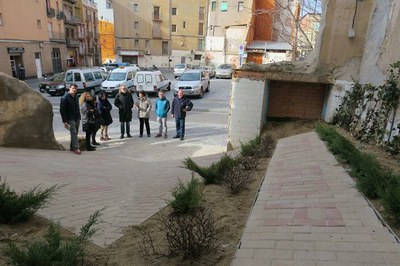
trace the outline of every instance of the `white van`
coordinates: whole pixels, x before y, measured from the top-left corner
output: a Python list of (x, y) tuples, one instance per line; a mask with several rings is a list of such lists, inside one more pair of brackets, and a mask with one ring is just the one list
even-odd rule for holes
[(146, 92), (147, 93), (158, 93), (159, 90), (168, 90), (168, 92), (171, 88), (171, 84), (170, 80), (165, 77), (161, 72), (157, 70), (152, 70), (154, 71), (140, 71), (136, 73), (135, 84), (135, 91), (138, 92), (142, 90)]
[(104, 79), (101, 69), (97, 68), (74, 68), (68, 69), (65, 73), (65, 78), (66, 88), (68, 89), (71, 84), (76, 84), (78, 88), (77, 89), (77, 93), (80, 94), (84, 92), (90, 92), (93, 96), (100, 91), (100, 86)]
[(107, 95), (115, 97), (115, 96), (118, 92), (118, 91), (120, 85), (124, 85), (126, 86), (128, 90), (133, 91), (134, 89), (134, 83), (136, 72), (140, 70), (137, 66), (121, 66), (117, 68), (112, 70), (109, 74), (107, 78), (101, 85), (101, 90), (104, 91)]

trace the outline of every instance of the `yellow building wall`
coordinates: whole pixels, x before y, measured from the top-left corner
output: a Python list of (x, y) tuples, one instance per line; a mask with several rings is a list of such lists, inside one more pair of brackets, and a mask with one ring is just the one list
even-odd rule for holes
[(98, 24), (100, 42), (102, 58), (101, 59), (103, 63), (107, 60), (114, 60), (115, 56), (114, 54), (115, 50), (115, 45), (114, 28), (114, 24), (106, 21), (100, 20), (99, 21), (99, 26)]

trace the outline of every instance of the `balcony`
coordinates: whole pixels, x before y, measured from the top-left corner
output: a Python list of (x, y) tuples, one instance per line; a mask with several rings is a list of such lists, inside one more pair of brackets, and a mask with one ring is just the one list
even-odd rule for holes
[(66, 43), (68, 47), (80, 47), (80, 41), (75, 39), (66, 39)]
[(77, 25), (82, 23), (82, 21), (79, 17), (73, 16), (69, 16), (65, 14), (64, 22), (67, 24), (73, 25)]
[(65, 34), (64, 33), (54, 32), (51, 33), (51, 35), (49, 31), (49, 40), (50, 42), (61, 43), (65, 44), (66, 42), (65, 38)]
[(47, 11), (47, 17), (51, 18), (55, 17), (55, 9), (53, 8), (48, 8)]
[(59, 12), (58, 12), (56, 16), (57, 20), (63, 20), (65, 17), (64, 13), (61, 11)]
[(76, 4), (77, 2), (77, 0), (64, 0), (72, 4)]
[(82, 1), (83, 5), (90, 7), (94, 9), (97, 9), (97, 4), (92, 1), (86, 0), (84, 0)]

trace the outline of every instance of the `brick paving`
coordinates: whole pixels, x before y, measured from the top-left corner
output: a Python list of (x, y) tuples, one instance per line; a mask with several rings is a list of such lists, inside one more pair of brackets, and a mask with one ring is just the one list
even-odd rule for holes
[[(190, 171), (181, 167), (183, 159), (187, 157), (197, 157), (196, 161), (206, 164), (220, 157), (221, 153), (226, 150), (226, 125), (204, 124), (202, 127), (188, 121), (186, 139), (182, 141), (171, 138), (175, 130), (171, 129), (171, 136), (168, 140), (143, 137), (139, 138), (136, 133), (132, 139), (118, 140), (119, 133), (109, 136), (113, 138), (110, 142), (105, 142), (94, 152), (84, 152), (79, 156), (66, 151), (32, 150), (28, 149), (0, 148), (0, 176), (6, 179), (11, 188), (20, 191), (39, 185), (44, 188), (57, 184), (64, 185), (47, 207), (39, 211), (38, 214), (50, 219), (57, 221), (64, 227), (76, 233), (93, 212), (104, 207), (105, 209), (101, 218), (103, 222), (99, 227), (100, 231), (93, 238), (94, 243), (103, 246), (108, 245), (122, 236), (124, 227), (132, 225), (138, 225), (166, 206), (166, 202), (171, 196), (171, 189), (178, 183), (178, 179), (185, 181), (191, 177)], [(62, 141), (66, 147), (69, 142)], [(174, 122), (170, 122), (171, 128)]]
[(312, 132), (291, 137), (280, 140), (268, 168), (265, 179), (250, 215), (232, 266), (274, 265), (400, 265), (400, 246), (393, 235), (385, 228), (361, 194), (356, 190), (354, 182), (327, 149), (316, 133)]

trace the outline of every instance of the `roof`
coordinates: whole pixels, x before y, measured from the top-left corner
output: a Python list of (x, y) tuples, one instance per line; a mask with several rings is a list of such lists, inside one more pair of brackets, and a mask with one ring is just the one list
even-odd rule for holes
[(285, 42), (278, 42), (258, 41), (253, 41), (248, 45), (246, 46), (246, 50), (284, 50), (288, 51), (292, 50), (292, 47), (289, 43)]

